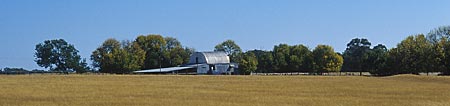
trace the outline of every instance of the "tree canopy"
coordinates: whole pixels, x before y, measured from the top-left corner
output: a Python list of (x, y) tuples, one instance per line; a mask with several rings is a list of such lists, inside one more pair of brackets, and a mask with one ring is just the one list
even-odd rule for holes
[(112, 38), (107, 40), (99, 47), (92, 53), (91, 58), (93, 61), (93, 66), (99, 69), (100, 72), (107, 73), (130, 73), (133, 71), (144, 69), (152, 69), (162, 67), (168, 67), (186, 64), (189, 60), (190, 55), (195, 51), (191, 48), (183, 48), (180, 42), (175, 38), (169, 37), (165, 37), (165, 38), (160, 35), (148, 35), (146, 36), (139, 36), (133, 41), (123, 40), (125, 41), (120, 42), (117, 40)]
[(313, 50), (312, 55), (313, 53), (314, 67), (316, 73), (331, 72), (338, 72), (340, 71), (344, 61), (343, 62), (343, 57), (336, 53), (332, 47), (327, 45), (319, 45)]
[(343, 70), (345, 71), (360, 72), (367, 71), (367, 68), (362, 65), (367, 64), (369, 56), (370, 48), (371, 44), (369, 41), (369, 40), (362, 38), (363, 39), (357, 38), (353, 38), (347, 45), (347, 47), (343, 54), (343, 55), (345, 62), (343, 66)]
[(143, 66), (145, 57), (145, 51), (141, 49), (139, 45), (135, 43), (129, 41), (125, 41), (119, 42), (118, 40), (114, 39), (110, 38), (112, 39), (107, 39), (103, 44), (92, 53), (91, 58), (93, 61), (93, 66), (99, 68), (99, 71), (105, 73), (129, 73), (132, 71), (138, 70)]
[(254, 53), (252, 52), (247, 52), (242, 54), (242, 60), (241, 58), (239, 62), (238, 62), (240, 66), (239, 65), (240, 70), (244, 72), (244, 74), (248, 74), (252, 72), (256, 72), (254, 71), (257, 70), (258, 61)]
[(221, 51), (225, 52), (228, 56), (230, 56), (231, 61), (233, 62), (237, 62), (239, 58), (240, 57), (238, 57), (241, 52), (242, 54), (242, 51), (240, 47), (232, 40), (227, 40), (215, 46), (214, 52), (215, 51)]
[(61, 72), (65, 72), (74, 71), (78, 73), (82, 73), (88, 71), (89, 69), (85, 60), (80, 58), (82, 57), (78, 54), (79, 51), (72, 45), (66, 42), (65, 40), (61, 39), (56, 39), (54, 40), (47, 40), (42, 43), (37, 44), (35, 49), (36, 51), (34, 57), (35, 55), (35, 62), (40, 66), (45, 68), (49, 68), (52, 71)]

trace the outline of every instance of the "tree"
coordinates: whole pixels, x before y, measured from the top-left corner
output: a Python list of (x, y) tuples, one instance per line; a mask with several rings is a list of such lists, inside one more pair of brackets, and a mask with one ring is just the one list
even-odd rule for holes
[(241, 70), (245, 73), (243, 74), (248, 74), (255, 71), (257, 68), (258, 62), (255, 55), (251, 52), (247, 52), (242, 54), (242, 59), (239, 60), (239, 66), (240, 70)]
[(4, 67), (4, 72), (2, 73), (9, 74), (26, 74), (30, 72), (31, 71), (21, 68), (10, 68), (6, 67), (5, 69)]
[(312, 52), (306, 46), (302, 45), (293, 45), (295, 46), (290, 46), (289, 63), (288, 63), (291, 70), (291, 72), (307, 72), (312, 70)]
[(167, 52), (164, 48), (166, 47), (166, 42), (164, 38), (160, 35), (149, 35), (145, 36), (141, 35), (142, 36), (138, 36), (135, 41), (139, 46), (140, 44), (141, 49), (145, 51), (146, 52), (143, 69), (151, 69), (168, 66), (170, 64), (162, 64), (163, 62), (163, 58), (167, 56), (164, 55), (168, 53)]
[(189, 63), (190, 56), (197, 51), (193, 48), (186, 47), (184, 48), (184, 52), (185, 53), (181, 54), (184, 61), (182, 62), (186, 64), (187, 63)]
[(343, 63), (343, 58), (339, 54), (335, 53), (333, 48), (331, 46), (325, 45), (318, 45), (313, 51), (312, 53), (314, 61), (314, 72), (319, 73), (319, 74), (325, 72), (336, 72), (340, 71)]
[(440, 39), (441, 41), (442, 37), (443, 39), (448, 40), (450, 39), (450, 26), (442, 26), (437, 28), (433, 30), (432, 30), (428, 33), (426, 39), (427, 37), (427, 40), (434, 44), (438, 43)]
[(34, 57), (35, 55), (35, 62), (40, 66), (46, 68), (48, 68), (53, 71), (62, 72), (66, 73), (70, 71), (74, 71), (78, 73), (86, 72), (88, 69), (87, 65), (85, 61), (81, 59), (81, 57), (78, 53), (79, 51), (72, 45), (66, 42), (65, 40), (61, 39), (57, 39), (53, 40), (47, 40), (42, 43), (37, 44), (35, 49), (36, 51)]
[(233, 62), (240, 61), (237, 59), (239, 59), (238, 55), (243, 52), (242, 51), (241, 48), (232, 40), (227, 40), (215, 46), (215, 50), (213, 51), (221, 51), (225, 52), (228, 56), (230, 56), (231, 61)]
[(450, 65), (450, 64), (448, 64), (446, 57), (448, 57), (447, 54), (450, 54), (450, 51), (447, 50), (450, 49), (447, 45), (449, 44), (448, 39), (449, 38), (441, 38), (438, 42), (433, 44), (432, 41), (431, 50), (429, 56), (430, 56), (430, 60), (427, 60), (431, 63), (428, 63), (430, 66), (432, 68), (427, 71), (427, 76), (428, 74), (428, 72), (441, 72), (445, 73), (445, 70), (447, 70), (446, 66)]
[(175, 48), (174, 48), (170, 50), (169, 51), (169, 56), (167, 60), (168, 60), (169, 67), (170, 66), (175, 66), (180, 65), (184, 63), (186, 63), (185, 59), (188, 55), (187, 51), (181, 47), (177, 47)]
[(121, 50), (121, 46), (120, 42), (115, 39), (110, 38), (103, 42), (103, 44), (94, 51), (93, 52), (91, 56), (91, 60), (93, 61), (93, 65), (94, 67), (99, 69), (99, 72), (106, 73), (114, 73), (120, 68), (118, 64), (118, 59), (117, 54), (120, 54), (117, 52), (122, 52)]
[(249, 51), (247, 52), (252, 52), (256, 56), (258, 63), (257, 68), (257, 72), (266, 72), (264, 73), (272, 72), (273, 70), (273, 58), (272, 51), (255, 50), (251, 50), (253, 51)]
[(289, 70), (288, 61), (290, 54), (289, 55), (290, 51), (289, 45), (285, 44), (279, 44), (278, 46), (274, 46), (273, 54), (274, 66), (274, 70), (277, 72), (287, 72)]
[(124, 41), (123, 40), (123, 45), (122, 45), (120, 54), (118, 54), (123, 56), (119, 59), (122, 60), (122, 64), (121, 62), (123, 72), (121, 73), (130, 73), (133, 71), (140, 70), (144, 65), (145, 55), (145, 51), (141, 49), (141, 47), (136, 42)]
[(396, 71), (396, 74), (417, 74), (420, 72), (428, 72), (429, 69), (433, 69), (433, 65), (430, 64), (435, 64), (435, 59), (433, 59), (433, 47), (431, 43), (427, 40), (423, 34), (413, 36), (409, 36), (398, 44), (396, 49), (390, 55), (390, 57), (394, 57), (394, 61), (398, 61), (396, 65), (400, 68)]
[(429, 69), (432, 71), (436, 71), (441, 72), (444, 74), (450, 74), (450, 73), (445, 70), (449, 70), (450, 66), (449, 60), (450, 52), (449, 50), (450, 48), (448, 45), (450, 38), (450, 26), (442, 26), (432, 30), (427, 34), (426, 39), (433, 44), (433, 51), (431, 56), (432, 60), (431, 60), (433, 63), (429, 65), (432, 65), (433, 69)]
[(133, 71), (139, 70), (143, 65), (143, 64), (145, 57), (145, 51), (141, 49), (139, 45), (137, 43), (128, 41), (124, 41), (120, 42), (115, 39), (110, 38), (112, 39), (107, 39), (102, 45), (95, 50), (91, 56), (91, 58), (93, 61), (93, 66), (100, 69), (99, 70), (99, 71), (105, 73), (130, 73)]
[(369, 51), (370, 53), (370, 49), (371, 43), (366, 39), (362, 38), (362, 39), (357, 38), (353, 38), (347, 45), (347, 47), (343, 54), (344, 59), (345, 61), (343, 67), (343, 71), (347, 71), (360, 72), (367, 71), (366, 67), (364, 67), (364, 64), (368, 64), (367, 62), (368, 56)]
[(164, 39), (166, 43), (166, 48), (167, 50), (171, 50), (178, 47), (182, 47), (181, 42), (179, 42), (176, 38), (170, 37), (165, 37)]
[(166, 46), (164, 51), (166, 51), (165, 58), (166, 61), (164, 61), (167, 67), (168, 66), (175, 66), (180, 65), (186, 63), (189, 59), (190, 54), (192, 54), (193, 53), (189, 51), (182, 47), (181, 43), (175, 38), (171, 37), (166, 37), (164, 38), (166, 42)]
[(387, 55), (388, 50), (387, 49), (385, 45), (379, 44), (377, 46), (373, 47), (374, 48), (370, 50), (368, 54), (368, 58), (366, 64), (363, 65), (363, 67), (367, 67), (367, 68), (371, 74), (378, 75), (385, 75), (386, 67), (386, 63), (388, 58)]
[[(445, 40), (443, 39), (439, 42), (439, 46), (442, 46), (442, 49), (437, 49), (438, 52), (436, 52), (437, 56), (441, 56), (439, 64), (440, 63), (443, 67), (442, 71), (441, 69), (442, 74), (446, 75), (450, 75), (450, 44), (449, 40)], [(435, 47), (438, 48), (440, 47)], [(439, 51), (440, 50), (442, 51)]]
[(152, 69), (162, 67), (176, 66), (188, 62), (190, 56), (195, 50), (191, 48), (183, 48), (181, 44), (177, 39), (170, 37), (163, 37), (159, 35), (148, 35), (146, 36), (138, 36), (135, 41), (131, 42), (132, 41), (125, 40), (121, 42), (115, 39), (110, 39), (106, 40), (103, 44), (92, 53), (91, 58), (93, 61), (93, 66), (99, 69), (100, 72), (109, 73), (130, 73), (137, 70), (144, 69)]

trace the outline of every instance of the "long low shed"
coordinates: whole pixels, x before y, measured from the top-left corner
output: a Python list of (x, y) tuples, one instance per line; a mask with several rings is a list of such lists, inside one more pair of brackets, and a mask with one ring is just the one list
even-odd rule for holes
[(196, 68), (194, 67), (171, 67), (167, 68), (155, 69), (145, 70), (135, 71), (135, 73), (167, 73), (180, 70), (191, 69)]

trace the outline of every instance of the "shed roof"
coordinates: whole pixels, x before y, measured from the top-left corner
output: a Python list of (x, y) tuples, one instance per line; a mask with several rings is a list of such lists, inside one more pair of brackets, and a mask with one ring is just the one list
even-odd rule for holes
[(158, 69), (160, 68), (156, 69), (143, 70), (137, 71), (133, 71), (136, 73), (164, 73), (176, 71), (181, 70), (195, 68), (194, 66), (188, 66), (186, 67), (174, 67), (164, 68)]

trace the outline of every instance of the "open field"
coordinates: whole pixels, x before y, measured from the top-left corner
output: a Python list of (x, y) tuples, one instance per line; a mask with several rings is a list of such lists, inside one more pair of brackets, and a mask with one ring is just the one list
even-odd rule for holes
[(144, 105), (148, 106), (157, 105), (180, 105), (184, 106), (211, 105), (217, 106), (236, 105), (265, 105), (272, 106), (295, 105), (322, 105), (326, 106), (333, 105), (345, 106), (352, 105), (383, 105), (390, 106), (394, 105), (403, 106), (421, 106), (425, 105), (434, 106), (450, 106), (450, 77), (444, 77), (434, 76), (430, 77), (424, 76), (405, 75), (388, 77), (332, 76), (168, 76), (146, 75), (65, 75), (18, 75), (12, 76), (0, 75), (0, 105), (16, 105), (25, 106), (29, 105), (52, 106), (75, 105), (116, 106)]

